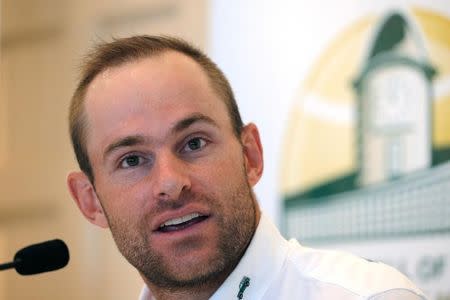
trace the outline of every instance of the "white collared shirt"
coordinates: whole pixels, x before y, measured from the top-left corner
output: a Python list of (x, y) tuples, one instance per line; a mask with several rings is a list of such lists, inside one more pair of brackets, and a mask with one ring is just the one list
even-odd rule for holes
[[(258, 227), (246, 252), (234, 270), (216, 292), (212, 295), (211, 300), (227, 299), (237, 299), (241, 283), (245, 277), (249, 278), (249, 285), (243, 289), (242, 299), (262, 299), (266, 300), (283, 299), (301, 299), (316, 300), (321, 299), (364, 300), (421, 300), (426, 299), (422, 292), (403, 275), (396, 270), (382, 263), (370, 262), (361, 258), (343, 252), (319, 250), (303, 247), (294, 239), (288, 241), (283, 238), (275, 226), (266, 216), (262, 214)], [(140, 294), (140, 300), (154, 300), (146, 285)]]

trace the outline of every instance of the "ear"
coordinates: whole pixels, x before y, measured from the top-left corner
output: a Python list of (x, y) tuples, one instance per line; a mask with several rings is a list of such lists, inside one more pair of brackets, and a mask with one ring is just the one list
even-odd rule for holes
[(248, 180), (250, 185), (253, 186), (258, 182), (262, 175), (263, 169), (263, 152), (259, 134), (258, 130), (255, 124), (251, 123), (243, 128), (241, 135), (241, 144), (242, 142), (246, 171)]
[(68, 188), (72, 197), (80, 210), (86, 218), (88, 220), (92, 223), (98, 226), (105, 228), (109, 227), (106, 216), (92, 184), (86, 175), (82, 172), (73, 172), (68, 175), (67, 182)]

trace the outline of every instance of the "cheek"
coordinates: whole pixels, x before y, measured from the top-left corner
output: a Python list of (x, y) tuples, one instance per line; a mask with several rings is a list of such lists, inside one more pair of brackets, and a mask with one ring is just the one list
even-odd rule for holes
[(217, 161), (209, 167), (206, 168), (205, 166), (198, 168), (193, 172), (191, 174), (191, 186), (194, 191), (197, 190), (196, 186), (201, 186), (201, 190), (214, 194), (213, 196), (217, 196), (228, 190), (230, 185), (237, 180), (239, 176), (242, 176), (241, 167), (237, 168), (236, 166), (237, 162), (230, 162), (230, 160), (225, 160), (221, 161)]
[(118, 184), (104, 183), (98, 185), (98, 190), (97, 188), (98, 195), (107, 214), (111, 215), (111, 217), (118, 216), (122, 218), (130, 217), (134, 219), (144, 211), (146, 204), (151, 198), (148, 189), (138, 184), (134, 185), (124, 185)]
[(236, 191), (237, 188), (247, 184), (247, 180), (244, 169), (244, 164), (241, 156), (236, 156), (232, 158), (231, 157), (221, 161), (217, 161), (211, 168), (205, 169), (202, 171), (197, 171), (192, 179), (192, 186), (195, 191), (195, 185), (199, 184), (202, 186), (202, 190), (208, 192), (212, 198), (217, 199), (223, 198), (224, 196)]
[(234, 155), (229, 157), (220, 163), (218, 170), (218, 174), (222, 180), (231, 184), (232, 182), (241, 181), (245, 175), (245, 169), (243, 155), (239, 152)]

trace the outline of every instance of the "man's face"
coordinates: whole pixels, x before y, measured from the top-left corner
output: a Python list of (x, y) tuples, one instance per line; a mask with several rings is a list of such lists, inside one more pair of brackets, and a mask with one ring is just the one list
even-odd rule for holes
[(96, 77), (87, 91), (85, 106), (87, 114), (87, 149), (94, 173), (95, 183), (85, 195), (90, 195), (90, 200), (77, 200), (80, 208), (94, 206), (93, 202), (99, 202), (98, 210), (82, 211), (93, 223), (103, 226), (109, 225), (120, 252), (140, 271), (148, 283), (163, 287), (193, 286), (216, 279), (223, 280), (238, 262), (253, 234), (259, 217), (258, 210), (251, 188), (259, 179), (262, 169), (262, 162), (259, 138), (255, 127), (245, 127), (240, 141), (234, 134), (225, 104), (213, 90), (203, 70), (190, 58), (175, 52), (168, 52), (155, 57), (143, 59), (107, 70)]

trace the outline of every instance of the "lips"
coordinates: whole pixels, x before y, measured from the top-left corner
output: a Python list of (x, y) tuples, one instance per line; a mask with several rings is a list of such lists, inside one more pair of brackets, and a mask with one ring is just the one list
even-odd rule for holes
[(172, 232), (182, 230), (192, 226), (203, 221), (208, 217), (207, 215), (203, 215), (197, 212), (193, 212), (195, 213), (190, 213), (182, 216), (169, 219), (158, 226), (157, 231), (162, 232)]

